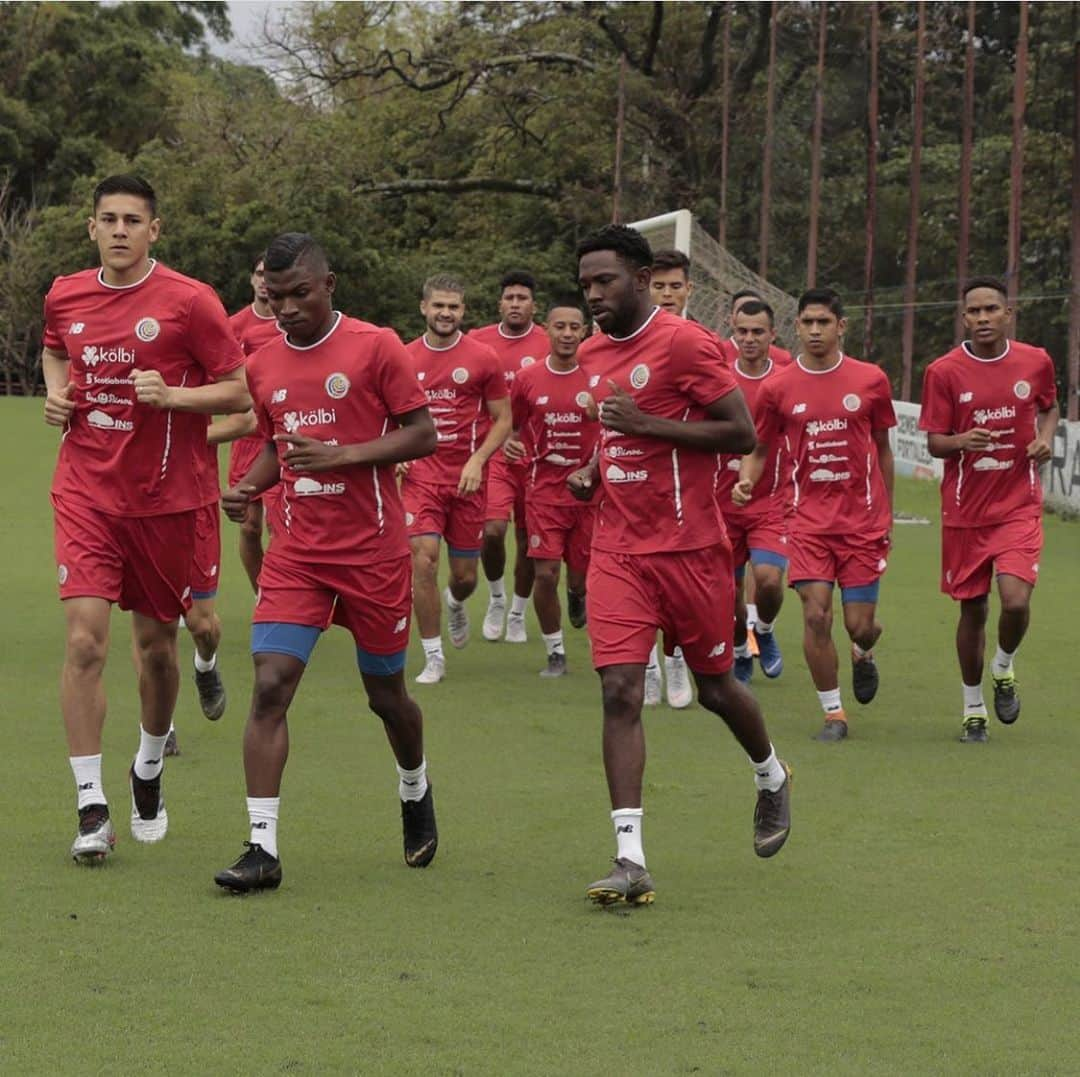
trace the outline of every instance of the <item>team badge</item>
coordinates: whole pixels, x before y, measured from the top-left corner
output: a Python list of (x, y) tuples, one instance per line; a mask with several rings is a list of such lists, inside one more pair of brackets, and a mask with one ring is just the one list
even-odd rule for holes
[(58, 567), (58, 583), (62, 586), (67, 582), (69, 575), (68, 567), (64, 564), (60, 564)]
[(1031, 385), (1025, 380), (1019, 380), (1014, 386), (1014, 393), (1017, 398), (1023, 400), (1027, 399), (1031, 393)]
[(590, 388), (595, 388), (599, 383), (600, 379), (600, 375), (595, 375), (590, 376), (588, 384)]
[(649, 381), (650, 375), (649, 367), (645, 364), (637, 364), (630, 373), (630, 383), (636, 389), (641, 389), (645, 387)]
[(135, 328), (135, 333), (138, 338), (145, 342), (150, 342), (156, 339), (160, 333), (160, 324), (154, 318), (146, 317), (137, 322)]
[(417, 377), (418, 381), (424, 381), (427, 372), (421, 370), (417, 372)]
[(519, 365), (523, 368), (533, 365), (536, 361), (535, 356), (527, 355), (522, 358)]
[(537, 534), (533, 534), (530, 538), (530, 546), (535, 549), (539, 547), (541, 543), (541, 536)]
[(858, 395), (852, 393), (844, 396), (842, 402), (844, 408), (850, 412), (857, 412), (861, 404), (861, 400)]
[(342, 372), (336, 372), (329, 375), (324, 384), (325, 390), (330, 397), (336, 400), (344, 398), (348, 392), (350, 387), (349, 379)]
[(412, 526), (415, 521), (415, 516), (410, 512), (405, 512), (405, 521), (408, 526)]
[(592, 402), (592, 398), (590, 394), (584, 391), (577, 393), (575, 401), (578, 406), (587, 409)]
[(468, 379), (469, 375), (468, 371), (463, 367), (458, 367), (453, 370), (452, 375), (452, 379), (455, 383), (460, 385), (465, 383)]

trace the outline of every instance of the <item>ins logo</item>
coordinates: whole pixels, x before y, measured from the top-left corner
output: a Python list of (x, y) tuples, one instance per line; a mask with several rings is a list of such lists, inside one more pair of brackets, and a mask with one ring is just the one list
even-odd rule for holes
[(329, 375), (326, 380), (324, 386), (326, 392), (332, 399), (339, 400), (345, 397), (349, 391), (350, 385), (349, 379), (342, 372), (336, 372)]

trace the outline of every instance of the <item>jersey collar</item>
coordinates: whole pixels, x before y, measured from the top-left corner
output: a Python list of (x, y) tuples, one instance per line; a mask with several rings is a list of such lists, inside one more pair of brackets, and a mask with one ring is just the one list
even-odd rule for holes
[(158, 263), (156, 259), (150, 259), (149, 268), (142, 278), (135, 282), (127, 285), (113, 285), (106, 282), (103, 277), (103, 271), (104, 267), (99, 268), (97, 275), (98, 282), (105, 288), (116, 291), (133, 289), (138, 287), (144, 283), (153, 272)]
[(609, 339), (613, 341), (620, 342), (628, 341), (636, 337), (640, 334), (649, 326), (661, 309), (659, 306), (654, 306), (651, 313), (643, 324), (636, 330), (630, 334), (624, 337), (618, 337), (609, 334)]
[(288, 347), (294, 350), (302, 351), (311, 350), (323, 344), (337, 329), (343, 317), (342, 312), (334, 311), (335, 319), (333, 324), (323, 337), (311, 344), (302, 346), (294, 344), (288, 339), (287, 333), (283, 333), (283, 338)]
[(997, 362), (1004, 358), (1009, 354), (1011, 347), (1011, 342), (1007, 337), (1005, 347), (1000, 355), (989, 358), (983, 358), (974, 354), (969, 345), (969, 340), (962, 341), (961, 347), (967, 356), (978, 362), (987, 363), (992, 363)]

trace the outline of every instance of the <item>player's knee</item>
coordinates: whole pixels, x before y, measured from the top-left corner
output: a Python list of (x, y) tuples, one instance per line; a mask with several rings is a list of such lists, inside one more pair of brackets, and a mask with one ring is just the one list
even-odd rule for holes
[(477, 567), (474, 559), (464, 563), (451, 566), (451, 586), (453, 591), (458, 593), (465, 591), (470, 593), (475, 588), (477, 581)]
[(556, 590), (559, 580), (559, 563), (552, 561), (534, 561), (535, 582), (538, 587), (549, 590)]
[(1029, 595), (1025, 593), (1019, 593), (1003, 591), (1000, 597), (1000, 609), (1002, 615), (1013, 617), (1026, 615), (1029, 607)]
[(827, 636), (831, 634), (832, 626), (832, 614), (830, 610), (816, 605), (807, 605), (804, 609), (804, 621), (806, 628), (815, 635), (822, 636)]
[(100, 635), (87, 627), (76, 625), (69, 629), (67, 641), (66, 656), (68, 664), (81, 672), (89, 672), (101, 669), (104, 665), (107, 652), (107, 637)]
[(643, 704), (644, 686), (644, 676), (636, 677), (625, 674), (614, 675), (610, 673), (603, 678), (602, 698), (605, 717), (621, 718), (632, 720), (639, 718)]
[(414, 578), (432, 582), (436, 579), (438, 565), (437, 554), (433, 555), (427, 549), (414, 549), (413, 554), (413, 568)]
[(403, 686), (396, 686), (388, 683), (384, 685), (375, 685), (368, 688), (368, 702), (370, 710), (383, 722), (391, 725), (398, 721), (413, 704)]
[(144, 674), (152, 678), (163, 677), (176, 670), (177, 666), (177, 658), (175, 640), (161, 639), (154, 639), (143, 643), (139, 647), (140, 668)]
[(487, 520), (484, 525), (484, 542), (485, 546), (500, 546), (504, 543), (508, 525), (507, 521), (503, 520)]
[(212, 612), (201, 608), (193, 604), (186, 614), (184, 619), (187, 628), (191, 635), (197, 637), (212, 635), (215, 625), (216, 618)]
[(257, 720), (283, 717), (290, 701), (293, 687), (293, 679), (282, 669), (271, 663), (263, 663), (256, 667), (253, 691), (252, 717)]

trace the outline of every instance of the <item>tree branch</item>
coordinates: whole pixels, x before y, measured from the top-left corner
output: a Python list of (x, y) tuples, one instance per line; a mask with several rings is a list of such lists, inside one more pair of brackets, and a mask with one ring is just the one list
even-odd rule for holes
[(523, 194), (544, 197), (554, 197), (559, 194), (560, 186), (557, 182), (546, 182), (482, 176), (447, 179), (421, 178), (381, 182), (367, 181), (358, 182), (353, 187), (353, 193), (371, 193), (404, 196), (421, 193), (465, 193), (475, 191), (487, 191), (503, 193)]

